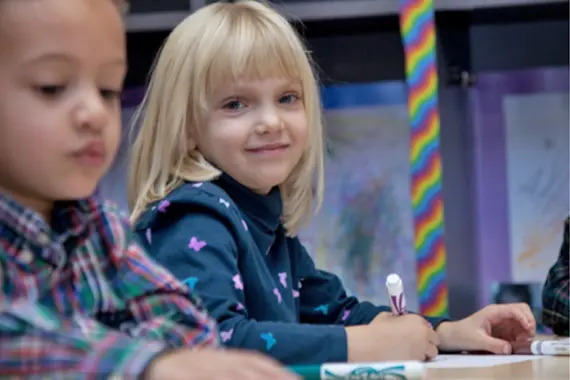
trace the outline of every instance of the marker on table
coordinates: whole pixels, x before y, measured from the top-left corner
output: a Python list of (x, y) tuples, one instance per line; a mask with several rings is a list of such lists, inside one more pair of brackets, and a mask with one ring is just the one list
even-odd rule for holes
[(404, 361), (402, 362), (354, 363), (356, 364), (338, 363), (327, 363), (320, 365), (302, 365), (290, 366), (289, 369), (305, 380), (361, 379), (378, 380), (388, 379), (411, 380), (420, 380), (424, 378), (425, 370), (424, 363), (417, 361)]
[(570, 342), (567, 340), (562, 340), (558, 341), (556, 340), (544, 341), (536, 340), (531, 343), (530, 350), (533, 355), (543, 355), (566, 356), (570, 356)]
[(402, 315), (407, 313), (406, 307), (406, 303), (402, 280), (397, 274), (390, 274), (386, 280), (386, 285), (390, 298), (390, 302), (393, 314), (396, 315)]

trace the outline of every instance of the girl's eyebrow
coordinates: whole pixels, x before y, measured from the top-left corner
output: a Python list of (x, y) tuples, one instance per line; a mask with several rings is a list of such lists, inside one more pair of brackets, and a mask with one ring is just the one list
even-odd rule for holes
[[(227, 91), (247, 91), (255, 88), (259, 81), (250, 81), (246, 82), (237, 82), (227, 87), (226, 86)], [(297, 79), (288, 79), (283, 81), (276, 86), (280, 89), (284, 89), (291, 86), (302, 86), (301, 80)]]
[[(256, 86), (259, 81), (254, 80), (250, 81), (240, 80), (231, 83), (230, 85), (222, 87), (218, 90), (211, 93), (210, 99), (216, 102), (225, 101), (240, 95), (245, 95), (256, 91)], [(290, 91), (292, 90), (296, 91), (299, 86), (301, 91), (303, 86), (301, 79), (295, 78), (287, 78), (276, 86), (278, 92)]]

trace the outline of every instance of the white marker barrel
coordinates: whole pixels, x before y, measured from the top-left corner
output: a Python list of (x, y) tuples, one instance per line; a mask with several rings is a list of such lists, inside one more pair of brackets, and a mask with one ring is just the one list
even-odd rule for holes
[(399, 315), (407, 313), (406, 307), (406, 303), (403, 286), (403, 283), (399, 275), (395, 274), (390, 274), (386, 280), (386, 285), (389, 295), (392, 308), (394, 314)]
[(553, 340), (555, 341), (533, 341), (531, 345), (531, 350), (532, 354), (537, 355), (553, 355), (570, 356), (570, 342), (566, 340), (559, 341)]
[(321, 365), (321, 379), (384, 379), (421, 380), (424, 376), (426, 371), (424, 363), (417, 361), (406, 361), (402, 362), (361, 363), (350, 364), (348, 363), (328, 364)]

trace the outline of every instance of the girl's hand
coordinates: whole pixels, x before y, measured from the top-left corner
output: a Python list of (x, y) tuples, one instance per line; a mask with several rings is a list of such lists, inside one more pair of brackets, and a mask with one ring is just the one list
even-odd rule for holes
[(348, 358), (350, 362), (382, 361), (417, 360), (421, 361), (435, 357), (438, 352), (439, 336), (422, 316), (410, 314), (401, 316), (394, 316), (389, 313), (380, 313), (370, 324), (366, 325), (347, 327)]
[(527, 341), (536, 335), (536, 322), (529, 305), (522, 303), (516, 304), (490, 305), (462, 320), (455, 322), (443, 322), (436, 330), (440, 338), (440, 350), (486, 351), (497, 354), (511, 354), (513, 350), (513, 345), (522, 341)]

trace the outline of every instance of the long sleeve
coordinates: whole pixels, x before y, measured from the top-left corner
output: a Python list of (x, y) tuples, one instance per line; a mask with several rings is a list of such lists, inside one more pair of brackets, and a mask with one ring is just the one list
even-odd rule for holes
[[(317, 269), (312, 259), (300, 242), (297, 239), (299, 254), (297, 268), (298, 276), (302, 278), (301, 299), (301, 322), (308, 323), (319, 323), (342, 324), (349, 326), (368, 324), (381, 312), (391, 312), (390, 306), (376, 306), (369, 302), (360, 302), (356, 297), (347, 295), (340, 279), (336, 275)], [(435, 328), (446, 319), (441, 318), (425, 317)]]
[(150, 360), (166, 347), (161, 343), (142, 340), (135, 340), (118, 331), (112, 331), (91, 320), (81, 319), (68, 320), (61, 317), (42, 305), (25, 301), (12, 301), (3, 299), (0, 308), (0, 378), (9, 377), (33, 379), (55, 378), (62, 379), (106, 379), (115, 376), (124, 379), (139, 379)]
[(160, 341), (174, 347), (187, 346), (192, 347), (212, 345), (216, 345), (218, 337), (214, 320), (208, 316), (199, 299), (165, 269), (150, 259), (137, 243), (131, 242), (126, 254), (119, 263), (116, 277), (117, 291), (127, 300), (130, 316), (133, 322), (121, 327), (128, 332), (130, 336)]
[(567, 219), (564, 228), (564, 233), (563, 242), (559, 254), (558, 259), (549, 271), (542, 293), (543, 311), (543, 323), (552, 328), (557, 335), (569, 335), (570, 292), (569, 288), (570, 278), (569, 252), (570, 236), (569, 227), (570, 219)]
[[(154, 228), (150, 237), (149, 251), (154, 258), (197, 292), (211, 314), (218, 321), (222, 343), (226, 346), (254, 350), (265, 353), (286, 364), (305, 364), (347, 360), (346, 333), (343, 326), (318, 326), (296, 323), (257, 321), (249, 317), (246, 298), (256, 299), (257, 284), (247, 282), (247, 275), (255, 275), (255, 271), (267, 271), (265, 267), (254, 268), (250, 267), (246, 268), (238, 262), (237, 228), (242, 226), (231, 221), (220, 208), (224, 205), (212, 205), (208, 208), (188, 207), (189, 212), (166, 228)], [(184, 213), (183, 205), (171, 205), (179, 213)], [(252, 252), (241, 252), (248, 255)]]

